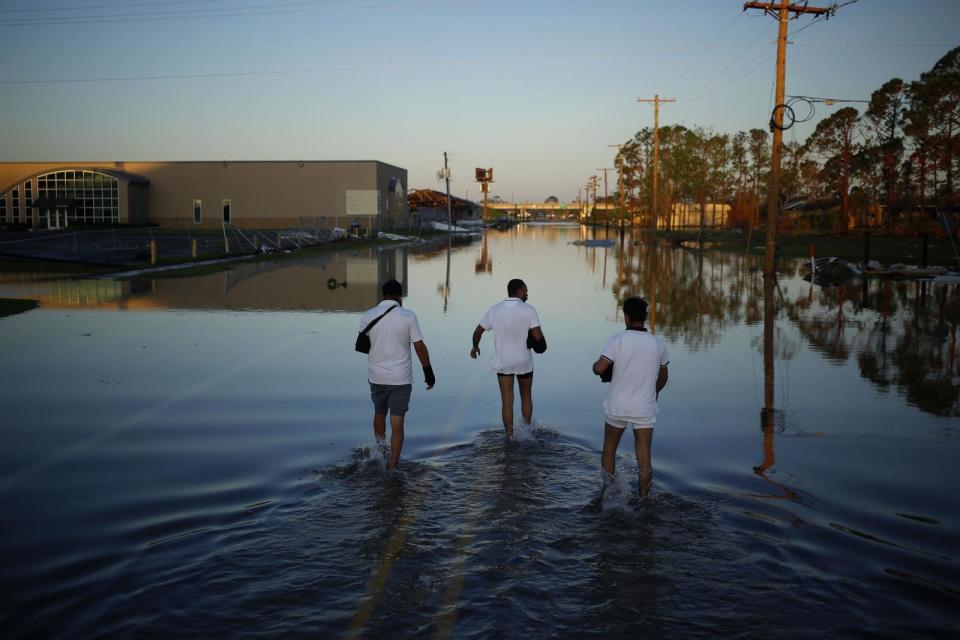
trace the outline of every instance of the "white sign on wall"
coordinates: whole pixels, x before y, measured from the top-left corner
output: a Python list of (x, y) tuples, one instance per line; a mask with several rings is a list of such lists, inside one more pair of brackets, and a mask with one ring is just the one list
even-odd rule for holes
[(375, 216), (379, 215), (379, 190), (346, 190), (346, 216)]

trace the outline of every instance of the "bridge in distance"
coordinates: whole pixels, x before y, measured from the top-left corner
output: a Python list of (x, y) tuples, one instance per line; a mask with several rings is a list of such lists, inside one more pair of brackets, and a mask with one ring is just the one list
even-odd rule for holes
[(603, 211), (611, 211), (619, 209), (617, 205), (609, 203), (592, 203), (588, 206), (586, 202), (559, 203), (546, 202), (548, 203), (522, 202), (517, 203), (500, 201), (487, 203), (487, 208), (502, 212), (515, 214), (519, 219), (527, 219), (539, 217), (541, 213), (545, 219), (578, 219), (587, 217), (590, 210)]

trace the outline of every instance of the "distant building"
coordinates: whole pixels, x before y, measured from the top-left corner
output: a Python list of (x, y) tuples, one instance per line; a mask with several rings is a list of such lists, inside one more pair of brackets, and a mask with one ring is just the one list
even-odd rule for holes
[(164, 227), (220, 228), (224, 223), (243, 228), (289, 228), (303, 225), (353, 227), (369, 229), (404, 228), (410, 223), (406, 197), (407, 170), (378, 161), (199, 161), (189, 162), (0, 162), (0, 223), (38, 228), (61, 228), (79, 224), (157, 224)]
[[(430, 221), (447, 222), (447, 194), (430, 189), (411, 189), (407, 195), (407, 200), (410, 212), (424, 222)], [(454, 221), (469, 221), (474, 220), (478, 221), (482, 219), (482, 207), (474, 202), (451, 195), (451, 214)]]
[[(699, 204), (682, 202), (673, 202), (670, 209), (670, 227), (676, 229), (682, 228), (699, 227), (701, 214)], [(708, 202), (705, 209), (704, 222), (704, 227), (719, 227), (726, 226), (731, 208), (729, 204)], [(666, 220), (662, 219), (658, 222), (658, 227), (666, 227)]]

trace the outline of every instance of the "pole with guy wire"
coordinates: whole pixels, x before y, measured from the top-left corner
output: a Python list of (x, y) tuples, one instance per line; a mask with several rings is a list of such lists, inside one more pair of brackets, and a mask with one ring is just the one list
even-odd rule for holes
[(785, 72), (788, 25), (791, 15), (810, 14), (816, 16), (831, 16), (836, 7), (823, 8), (807, 6), (806, 2), (799, 4), (792, 4), (787, 0), (778, 2), (745, 2), (744, 10), (759, 9), (779, 20), (776, 61), (776, 83), (775, 92), (776, 100), (770, 124), (773, 134), (770, 179), (768, 193), (767, 222), (764, 273), (772, 275), (775, 271), (775, 254), (781, 175), (781, 161), (783, 141), (785, 103)]

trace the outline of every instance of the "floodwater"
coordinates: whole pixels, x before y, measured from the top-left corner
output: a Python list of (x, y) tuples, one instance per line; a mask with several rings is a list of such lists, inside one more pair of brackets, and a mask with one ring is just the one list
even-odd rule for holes
[[(4, 518), (0, 540), (0, 625), (6, 637), (119, 638), (369, 637), (412, 638), (699, 637), (955, 637), (960, 631), (960, 370), (957, 365), (960, 286), (874, 280), (825, 289), (804, 281), (795, 262), (785, 262), (765, 308), (763, 279), (752, 256), (635, 244), (631, 236), (609, 248), (571, 245), (591, 232), (575, 227), (526, 225), (465, 246), (409, 247), (231, 267), (203, 277), (122, 280), (73, 280), (4, 275), (0, 296), (38, 298), (41, 308), (0, 319), (2, 430), (0, 502)], [(621, 445), (617, 483), (603, 492), (599, 467), (604, 387), (589, 369), (608, 337), (623, 327), (617, 301), (635, 292), (651, 301), (650, 326), (668, 345), (672, 364), (653, 441), (654, 486), (647, 500), (639, 500), (629, 435)], [(359, 313), (377, 302), (377, 284), (390, 276), (405, 284), (405, 306), (417, 312), (438, 378), (435, 390), (415, 384), (400, 474), (387, 474), (373, 439), (364, 357), (352, 350)], [(487, 307), (502, 298), (509, 278), (525, 278), (550, 348), (535, 359), (534, 424), (508, 443), (502, 437), (496, 380), (484, 365), (493, 343), (486, 336), (479, 361), (469, 359), (470, 334)]]

